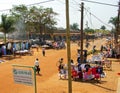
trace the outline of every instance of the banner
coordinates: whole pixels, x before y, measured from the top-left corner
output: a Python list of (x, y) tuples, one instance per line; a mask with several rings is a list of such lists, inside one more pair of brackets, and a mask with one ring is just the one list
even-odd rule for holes
[(13, 69), (14, 82), (16, 83), (28, 85), (33, 86), (33, 81), (32, 72), (33, 71), (29, 70), (15, 69)]

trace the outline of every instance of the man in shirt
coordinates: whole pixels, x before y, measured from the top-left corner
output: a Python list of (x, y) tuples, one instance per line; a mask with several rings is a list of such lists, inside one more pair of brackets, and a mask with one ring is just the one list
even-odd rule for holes
[(39, 64), (39, 60), (40, 59), (36, 58), (35, 63), (34, 62), (35, 65), (36, 71), (39, 75), (40, 69)]

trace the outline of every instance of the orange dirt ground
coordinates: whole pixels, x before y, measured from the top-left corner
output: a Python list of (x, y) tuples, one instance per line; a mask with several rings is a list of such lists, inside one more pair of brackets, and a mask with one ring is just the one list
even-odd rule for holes
[[(58, 76), (58, 69), (56, 65), (56, 64), (61, 57), (64, 58), (64, 63), (68, 62), (67, 61), (67, 53), (66, 49), (59, 50), (55, 50), (51, 49), (50, 50), (46, 50), (46, 57), (42, 56), (42, 51), (39, 47), (39, 51), (37, 53), (36, 49), (32, 49), (34, 50), (34, 55), (32, 56), (22, 56), (21, 58), (17, 58), (10, 60), (6, 60), (6, 62), (2, 63), (0, 63), (0, 93), (34, 93), (34, 87), (32, 86), (27, 86), (22, 84), (18, 84), (14, 83), (12, 69), (13, 71), (13, 67), (12, 64), (26, 65), (30, 66), (34, 66), (34, 62), (36, 58), (39, 58), (41, 71), (41, 76), (37, 75), (36, 80), (37, 78), (37, 93), (68, 93), (68, 81), (66, 80), (60, 80)], [(112, 59), (110, 60), (114, 60), (112, 64), (112, 71), (105, 70), (105, 72), (107, 76), (104, 78), (102, 78), (101, 83), (80, 82), (76, 81), (72, 81), (72, 93), (116, 93), (117, 89), (118, 79), (120, 76), (116, 73), (120, 73), (120, 66), (119, 62), (116, 62), (116, 59)], [(79, 46), (78, 48), (77, 43), (71, 43), (71, 57), (76, 63), (77, 53), (77, 49), (79, 49)], [(100, 49), (100, 45), (105, 43), (105, 39), (98, 39), (100, 40), (95, 40), (94, 43), (96, 46), (96, 47)], [(93, 42), (91, 42), (91, 45), (89, 49), (91, 49), (93, 45)]]

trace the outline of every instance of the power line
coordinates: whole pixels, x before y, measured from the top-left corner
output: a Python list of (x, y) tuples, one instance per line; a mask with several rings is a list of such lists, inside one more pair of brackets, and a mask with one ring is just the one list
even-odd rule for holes
[[(86, 14), (91, 26), (94, 28), (94, 27), (92, 23), (91, 13), (89, 13), (90, 17), (89, 17), (87, 13)], [(87, 11), (86, 10), (86, 12), (87, 12)]]
[(119, 7), (119, 5), (115, 5), (106, 3), (96, 2), (96, 1), (84, 0), (80, 0), (83, 1), (94, 3), (105, 5), (117, 7)]
[(105, 23), (99, 18), (93, 14), (85, 8), (86, 11), (90, 13), (90, 15), (91, 15), (96, 18), (96, 19), (102, 23), (107, 26), (111, 27), (113, 27)]
[[(46, 1), (40, 2), (27, 5), (25, 6), (29, 6), (38, 5), (40, 4), (50, 2), (55, 0), (48, 0)], [(5, 10), (0, 10), (0, 12), (9, 11), (11, 9), (3, 9)]]
[[(113, 27), (109, 25), (104, 22), (99, 18), (93, 14), (85, 8), (84, 8), (90, 15), (91, 18), (91, 15), (95, 18), (100, 22), (109, 27)], [(91, 26), (92, 24), (93, 26), (92, 21), (89, 21), (91, 22)], [(80, 5), (81, 7), (81, 4)], [(87, 13), (86, 12), (86, 14), (87, 14)]]
[(46, 0), (48, 1), (38, 2), (40, 3), (35, 3), (27, 5), (25, 6), (29, 6), (38, 5), (40, 4), (50, 2), (55, 0)]
[[(65, 5), (66, 3), (59, 0), (56, 0), (59, 2)], [(74, 7), (70, 5), (68, 5), (72, 8), (76, 10), (74, 11), (79, 11), (74, 8), (76, 7)], [(72, 1), (71, 3), (73, 4)], [(74, 0), (74, 2), (75, 2), (75, 1)], [(75, 5), (75, 4), (74, 3), (74, 5)], [(77, 3), (77, 5), (78, 5), (78, 4)]]

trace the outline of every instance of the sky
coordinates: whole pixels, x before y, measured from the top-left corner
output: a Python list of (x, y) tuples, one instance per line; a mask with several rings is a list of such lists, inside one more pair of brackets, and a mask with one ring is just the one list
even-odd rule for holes
[[(89, 2), (88, 3), (87, 0), (84, 1), (80, 0), (69, 0), (69, 13), (70, 17), (69, 15), (70, 24), (77, 23), (79, 24), (79, 29), (80, 27), (81, 14), (80, 9), (81, 11), (80, 6), (81, 2), (85, 3), (84, 4), (85, 9), (84, 12), (84, 26), (83, 28), (89, 27), (93, 29), (97, 29), (102, 28), (100, 27), (104, 25), (107, 29), (111, 30), (112, 29), (112, 25), (107, 23), (109, 22), (107, 21), (109, 21), (111, 17), (114, 17), (118, 15), (118, 7), (113, 6), (105, 5)], [(66, 28), (66, 3), (65, 5), (66, 0), (8, 0), (10, 1), (6, 0), (0, 0), (0, 15), (4, 13), (5, 14), (9, 13), (7, 12), (9, 11), (5, 11), (3, 10), (10, 9), (14, 6), (12, 5), (22, 5), (20, 4), (28, 5), (38, 3), (40, 3), (35, 5), (35, 6), (40, 7), (38, 6), (43, 6), (44, 8), (49, 7), (49, 8), (53, 8), (53, 11), (57, 12), (60, 15), (56, 16), (57, 24), (57, 25), (55, 26), (60, 27)], [(118, 5), (119, 0), (88, 0), (88, 1), (92, 1), (104, 3), (115, 5)]]

